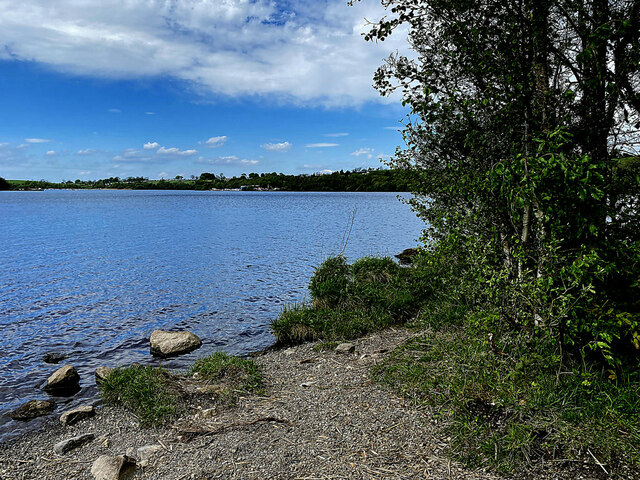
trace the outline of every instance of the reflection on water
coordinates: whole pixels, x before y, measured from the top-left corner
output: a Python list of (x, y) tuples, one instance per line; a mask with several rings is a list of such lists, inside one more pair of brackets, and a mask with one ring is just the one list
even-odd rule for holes
[[(81, 375), (82, 392), (71, 399), (55, 399), (64, 403), (57, 411), (96, 395), (92, 372), (100, 365), (116, 366), (136, 362), (181, 368), (201, 356), (220, 349), (233, 353), (244, 353), (267, 347), (273, 341), (267, 326), (286, 304), (304, 301), (313, 267), (330, 255), (341, 251), (344, 234), (356, 209), (355, 221), (345, 253), (351, 259), (365, 255), (394, 254), (416, 243), (422, 225), (394, 193), (359, 193), (64, 191), (39, 192), (0, 192), (0, 365), (0, 410), (3, 414), (27, 400), (46, 396), (34, 387), (57, 368), (41, 361), (46, 352), (65, 352)], [(203, 348), (174, 360), (157, 360), (148, 355), (148, 336), (155, 329), (189, 329), (203, 338)], [(26, 427), (0, 416), (0, 438), (7, 438), (7, 432)]]

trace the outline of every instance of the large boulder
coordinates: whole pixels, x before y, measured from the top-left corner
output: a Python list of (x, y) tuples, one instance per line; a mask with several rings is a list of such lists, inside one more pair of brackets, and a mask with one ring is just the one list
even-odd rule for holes
[(11, 419), (24, 421), (28, 420), (51, 413), (55, 408), (56, 403), (52, 400), (31, 400), (17, 408), (9, 414)]
[(136, 468), (136, 463), (135, 459), (125, 455), (112, 456), (102, 455), (92, 464), (91, 472), (95, 480), (127, 480), (133, 478)]
[(72, 425), (76, 423), (81, 420), (89, 418), (95, 415), (95, 408), (92, 406), (79, 406), (79, 407), (65, 412), (61, 415), (60, 420), (61, 423), (66, 426)]
[(75, 393), (80, 390), (79, 383), (80, 378), (74, 367), (70, 365), (66, 365), (56, 370), (48, 379), (44, 387), (44, 390), (50, 393), (58, 395), (70, 395)]
[(178, 355), (190, 352), (198, 348), (202, 345), (201, 338), (190, 332), (169, 332), (160, 330), (156, 330), (151, 334), (150, 341), (150, 354), (162, 357), (166, 357)]

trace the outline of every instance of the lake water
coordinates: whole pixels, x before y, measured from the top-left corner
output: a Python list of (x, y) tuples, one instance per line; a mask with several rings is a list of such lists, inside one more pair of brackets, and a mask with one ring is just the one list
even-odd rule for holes
[[(97, 366), (119, 366), (135, 362), (181, 368), (216, 350), (244, 354), (273, 344), (268, 322), (279, 314), (284, 305), (308, 299), (307, 285), (313, 269), (326, 257), (340, 252), (354, 212), (353, 227), (344, 253), (350, 260), (366, 255), (392, 255), (416, 244), (422, 225), (408, 207), (397, 200), (397, 194), (376, 193), (209, 192), (48, 190), (43, 192), (0, 192), (0, 440), (38, 426), (41, 419), (24, 424), (10, 420), (5, 414), (27, 400), (48, 397), (36, 387), (58, 367), (41, 361), (46, 352), (62, 352), (70, 356), (61, 364), (72, 363), (80, 373), (82, 392), (71, 398), (57, 398), (57, 413), (97, 397), (93, 374)], [(191, 330), (203, 339), (203, 347), (190, 354), (166, 361), (149, 356), (148, 337), (154, 329)]]

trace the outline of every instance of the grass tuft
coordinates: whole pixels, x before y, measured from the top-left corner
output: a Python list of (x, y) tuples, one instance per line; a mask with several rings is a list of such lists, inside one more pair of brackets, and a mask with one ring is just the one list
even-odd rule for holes
[(236, 391), (259, 394), (263, 392), (263, 377), (259, 366), (252, 360), (229, 355), (223, 352), (216, 352), (207, 357), (197, 360), (190, 370), (191, 375), (197, 373), (203, 380), (211, 380), (219, 382)]
[(107, 403), (121, 405), (130, 410), (137, 416), (143, 426), (156, 426), (161, 424), (178, 413), (177, 397), (167, 385), (168, 381), (168, 375), (164, 370), (147, 366), (134, 365), (129, 367), (119, 368), (110, 373), (100, 386), (102, 397)]

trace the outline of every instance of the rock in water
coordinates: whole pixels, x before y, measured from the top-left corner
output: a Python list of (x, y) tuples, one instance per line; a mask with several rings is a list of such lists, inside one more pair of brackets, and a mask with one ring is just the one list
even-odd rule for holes
[(109, 367), (103, 366), (96, 368), (95, 375), (96, 383), (100, 384), (101, 383), (106, 379), (108, 375), (112, 373), (114, 369)]
[(150, 340), (150, 354), (162, 357), (166, 357), (178, 355), (190, 352), (198, 348), (202, 345), (201, 338), (190, 332), (168, 332), (159, 330), (155, 330), (151, 335)]
[(125, 455), (112, 456), (102, 455), (92, 464), (91, 472), (95, 480), (127, 480), (133, 478), (136, 468), (136, 463), (134, 459)]
[(79, 384), (79, 376), (74, 367), (70, 365), (66, 365), (55, 371), (48, 379), (44, 388), (44, 390), (50, 393), (60, 395), (71, 395), (75, 393), (80, 389)]
[(58, 455), (62, 455), (72, 450), (81, 446), (86, 443), (91, 441), (95, 438), (94, 435), (89, 433), (66, 439), (54, 445), (54, 452), (58, 454)]
[(95, 415), (95, 410), (93, 406), (81, 406), (74, 409), (65, 412), (61, 415), (60, 420), (63, 425), (67, 426), (72, 425), (83, 419), (89, 418)]
[(56, 364), (63, 360), (67, 358), (67, 355), (63, 353), (57, 352), (48, 352), (43, 356), (43, 360), (45, 363)]
[(14, 420), (21, 420), (23, 421), (32, 419), (50, 413), (54, 410), (56, 403), (52, 400), (32, 400), (22, 405), (8, 415)]

